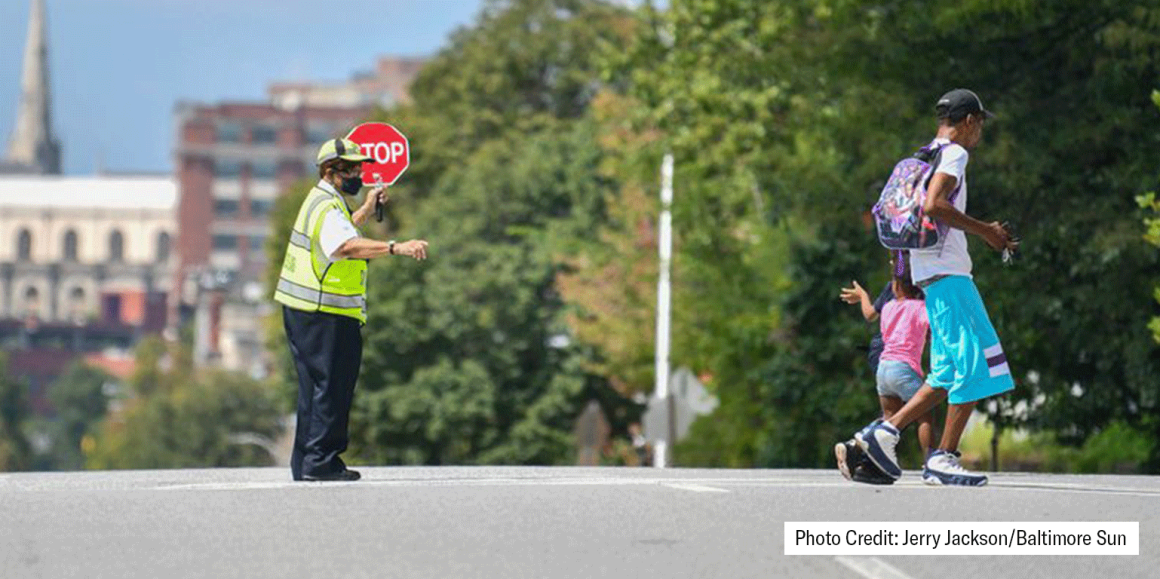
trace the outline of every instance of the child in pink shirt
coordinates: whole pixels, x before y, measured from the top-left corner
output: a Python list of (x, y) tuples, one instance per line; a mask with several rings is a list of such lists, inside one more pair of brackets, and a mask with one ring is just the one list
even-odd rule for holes
[[(894, 298), (882, 305), (879, 313), (877, 302), (872, 305), (868, 294), (855, 282), (853, 288), (843, 288), (841, 298), (849, 304), (861, 303), (863, 315), (867, 321), (880, 320), (883, 348), (876, 370), (876, 382), (882, 416), (865, 427), (864, 432), (893, 416), (919, 389), (924, 382), (921, 360), (929, 331), (929, 326), (923, 292), (912, 283), (907, 255), (901, 253), (891, 260), (892, 274), (891, 288)], [(885, 474), (867, 458), (854, 439), (836, 444), (834, 449), (839, 470), (846, 479), (869, 484), (892, 484), (894, 479)], [(933, 413), (929, 412), (917, 420), (918, 436), (924, 455), (929, 455), (933, 445)]]
[[(922, 386), (924, 378), (921, 361), (929, 330), (929, 326), (923, 293), (911, 282), (909, 268), (904, 268), (900, 276), (897, 271), (892, 283), (895, 299), (885, 305), (880, 316), (884, 347), (877, 372), (877, 389), (884, 419), (888, 419), (904, 405)], [(918, 420), (918, 436), (925, 457), (933, 445), (933, 416), (929, 412)]]

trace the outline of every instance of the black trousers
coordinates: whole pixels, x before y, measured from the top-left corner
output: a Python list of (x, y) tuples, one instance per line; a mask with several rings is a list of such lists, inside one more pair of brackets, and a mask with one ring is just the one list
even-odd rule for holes
[(298, 375), (297, 425), (291, 462), (293, 480), (302, 480), (304, 475), (322, 476), (342, 471), (346, 468), (339, 455), (347, 449), (349, 439), (348, 428), (351, 405), (362, 356), (362, 340), (359, 321), (350, 317), (318, 312), (304, 312), (283, 306), (284, 326)]

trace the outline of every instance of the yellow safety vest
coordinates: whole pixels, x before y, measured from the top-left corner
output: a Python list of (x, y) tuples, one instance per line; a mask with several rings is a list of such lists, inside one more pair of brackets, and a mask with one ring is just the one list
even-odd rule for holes
[(366, 283), (367, 261), (360, 259), (332, 259), (323, 252), (320, 243), (320, 234), (324, 216), (330, 211), (339, 210), (350, 219), (349, 210), (339, 194), (316, 186), (311, 190), (301, 207), (292, 230), (274, 297), (276, 301), (295, 309), (310, 312), (318, 311), (352, 317), (366, 324)]

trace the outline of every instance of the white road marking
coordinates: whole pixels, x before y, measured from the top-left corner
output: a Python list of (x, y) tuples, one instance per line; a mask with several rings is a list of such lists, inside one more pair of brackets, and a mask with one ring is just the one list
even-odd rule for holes
[(838, 556), (834, 559), (839, 563), (867, 579), (913, 579), (913, 578), (895, 567), (875, 557), (856, 557)]
[[(261, 490), (291, 488), (311, 489), (345, 486), (361, 487), (370, 486), (429, 487), (468, 486), (654, 486), (661, 485), (679, 489), (700, 492), (731, 492), (727, 490), (698, 484), (680, 479), (636, 478), (568, 478), (554, 479), (508, 478), (430, 479), (396, 479), (378, 480), (364, 479), (354, 482), (297, 482), (291, 481), (202, 483), (162, 485), (151, 488), (155, 490)], [(723, 483), (728, 480), (718, 480)]]
[(993, 488), (1007, 490), (1040, 492), (1044, 491), (1059, 492), (1136, 496), (1160, 499), (1160, 492), (1142, 490), (1124, 487), (1108, 487), (1067, 484), (1035, 483), (994, 483), (987, 485)]
[[(563, 477), (559, 478), (502, 476), (494, 477), (433, 478), (426, 477), (382, 479), (366, 478), (355, 482), (305, 483), (286, 480), (275, 481), (227, 482), (180, 484), (162, 484), (146, 488), (154, 490), (232, 490), (311, 489), (353, 486), (357, 487), (378, 486), (419, 487), (494, 486), (661, 486), (697, 492), (726, 492), (738, 488), (829, 488), (848, 487), (852, 489), (921, 489), (925, 492), (957, 492), (943, 488), (924, 485), (918, 480), (903, 480), (889, 487), (873, 487), (853, 484), (837, 477), (832, 481), (779, 477), (729, 478), (713, 477)], [(1032, 492), (1105, 494), (1131, 496), (1160, 499), (1160, 492), (1131, 487), (1064, 483), (1045, 483), (1026, 481), (994, 481), (987, 487), (961, 492), (992, 492), (996, 490)]]
[(696, 492), (705, 492), (728, 493), (728, 490), (714, 487), (688, 483), (663, 483), (664, 486), (671, 488)]

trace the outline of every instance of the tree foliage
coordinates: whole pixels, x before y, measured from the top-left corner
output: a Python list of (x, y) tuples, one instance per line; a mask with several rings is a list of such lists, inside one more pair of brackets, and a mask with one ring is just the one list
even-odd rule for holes
[[(1150, 192), (1136, 198), (1140, 207), (1147, 212), (1144, 222), (1146, 229), (1144, 239), (1149, 243), (1160, 248), (1160, 200), (1156, 199), (1155, 192)], [(1155, 340), (1160, 344), (1160, 317), (1153, 317), (1149, 324), (1150, 329)], [(1152, 95), (1153, 103), (1160, 108), (1160, 91), (1153, 90)], [(1157, 286), (1153, 295), (1156, 302), (1160, 304), (1160, 286)]]
[(102, 370), (90, 366), (82, 361), (72, 363), (50, 386), (49, 396), (56, 413), (51, 431), (52, 445), (49, 467), (58, 470), (78, 470), (84, 466), (82, 443), (86, 436), (94, 435), (105, 415), (108, 407), (107, 385), (114, 383), (114, 379)]
[(6, 352), (0, 352), (0, 471), (16, 471), (28, 469), (32, 462), (32, 450), (24, 429), (30, 414), (27, 387), (22, 381), (14, 379), (8, 374), (8, 360)]
[[(641, 411), (625, 398), (648, 391), (652, 381), (657, 192), (659, 158), (668, 150), (676, 157), (673, 360), (703, 376), (722, 404), (711, 417), (698, 421), (676, 456), (681, 464), (736, 466), (818, 466), (829, 463), (830, 446), (877, 413), (875, 394), (862, 350), (869, 333), (836, 292), (853, 278), (873, 287), (886, 279), (886, 256), (874, 238), (866, 215), (893, 164), (934, 136), (933, 101), (952, 87), (972, 87), (999, 116), (971, 157), (969, 213), (983, 220), (1012, 220), (1025, 240), (1021, 260), (1007, 268), (982, 244), (972, 240), (975, 278), (1005, 346), (1018, 384), (1015, 393), (983, 409), (1001, 424), (1045, 431), (1075, 448), (1112, 426), (1153, 433), (1160, 411), (1160, 348), (1145, 328), (1160, 311), (1152, 299), (1160, 257), (1140, 237), (1136, 194), (1154, 189), (1160, 118), (1147, 98), (1160, 70), (1159, 2), (978, 0), (921, 7), (898, 1), (671, 0), (663, 10), (584, 0), (490, 1), (475, 24), (457, 31), (413, 85), (414, 104), (378, 114), (410, 135), (413, 166), (391, 194), (391, 232), (373, 226), (373, 234), (430, 239), (432, 260), (422, 265), (395, 260), (372, 265), (365, 360), (356, 401), (353, 452), (361, 459), (396, 463), (556, 463), (568, 461), (569, 425), (587, 398), (599, 398), (619, 434)], [(288, 201), (275, 226), (284, 233), (296, 204)], [(1148, 468), (1160, 468), (1158, 444)]]
[[(601, 152), (587, 111), (601, 84), (598, 73), (604, 46), (620, 37), (629, 13), (608, 3), (564, 0), (489, 2), (474, 26), (459, 31), (423, 71), (411, 89), (415, 105), (384, 112), (378, 117), (403, 129), (412, 144), (412, 167), (391, 194), (391, 237), (429, 239), (431, 260), (421, 264), (396, 258), (373, 263), (368, 280), (369, 319), (364, 331), (365, 350), (351, 426), (353, 459), (395, 464), (568, 463), (572, 456), (571, 427), (587, 399), (598, 398), (622, 429), (627, 416), (638, 411), (610, 392), (607, 381), (593, 372), (591, 349), (573, 339), (556, 279), (566, 269), (566, 248), (595, 229), (603, 219), (611, 185), (600, 172)], [(371, 225), (370, 233), (389, 234)]]
[(184, 468), (203, 467), (260, 466), (272, 464), (274, 457), (264, 448), (282, 433), (280, 414), (268, 387), (243, 375), (215, 370), (193, 371), (186, 345), (166, 344), (154, 337), (140, 343), (137, 350), (138, 369), (131, 381), (132, 391), (126, 399), (119, 401), (120, 408), (107, 416), (86, 453), (86, 467), (101, 469)]
[(1000, 114), (972, 159), (970, 213), (983, 219), (1012, 219), (1025, 238), (1023, 261), (1006, 270), (982, 244), (973, 243), (976, 278), (1016, 371), (1019, 389), (1001, 408), (1008, 421), (1059, 432), (1064, 442), (1079, 443), (1117, 418), (1145, 431), (1155, 425), (1160, 353), (1141, 329), (1157, 259), (1139, 243), (1130, 196), (1155, 178), (1157, 119), (1145, 97), (1155, 79), (1160, 21), (1155, 2), (970, 2), (917, 9), (903, 2), (765, 2), (676, 0), (662, 13), (645, 12), (655, 34), (641, 38), (620, 64), (631, 73), (630, 92), (646, 106), (678, 163), (675, 357), (711, 373), (723, 407), (694, 428), (693, 439), (678, 456), (695, 463), (739, 465), (822, 465), (831, 443), (875, 413), (870, 378), (853, 347), (864, 339), (852, 314), (835, 300), (836, 288), (854, 277), (881, 280), (885, 260), (863, 218), (892, 164), (933, 136), (932, 102), (950, 87), (971, 86)]

